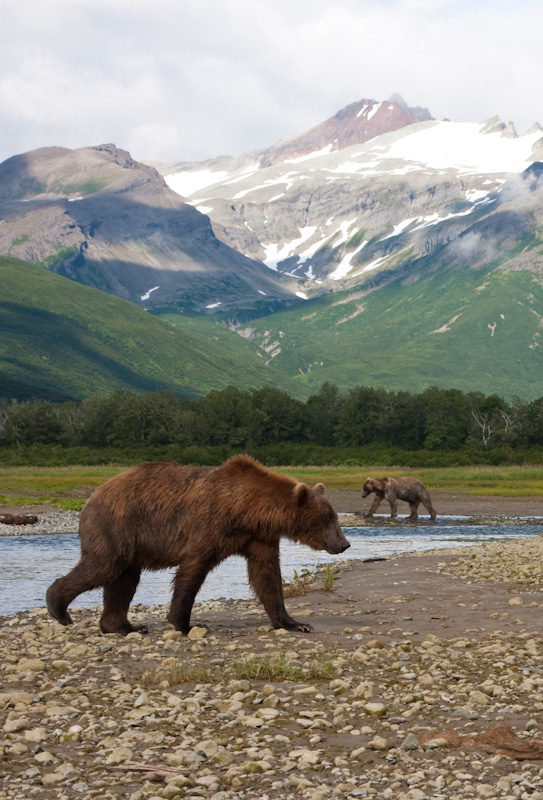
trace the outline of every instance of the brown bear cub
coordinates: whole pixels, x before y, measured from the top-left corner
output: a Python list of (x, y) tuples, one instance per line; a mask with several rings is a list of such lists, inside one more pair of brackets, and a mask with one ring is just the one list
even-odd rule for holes
[(104, 589), (104, 608), (100, 623), (102, 631), (126, 634), (135, 630), (146, 631), (145, 626), (134, 627), (128, 620), (127, 613), (143, 569), (158, 570), (174, 566), (178, 567), (173, 583), (173, 594), (168, 619), (180, 631), (188, 633), (193, 602), (207, 574), (228, 556), (241, 555), (247, 559), (249, 583), (265, 609), (274, 627), (309, 632), (312, 626), (294, 619), (287, 613), (284, 603), (278, 546), (281, 536), (333, 554), (341, 553), (350, 546), (340, 529), (335, 511), (323, 495), (325, 486), (318, 484), (312, 488), (291, 478), (272, 473), (249, 456), (235, 456), (218, 467), (194, 467), (173, 463), (151, 462), (138, 465), (111, 479), (95, 491), (81, 512), (79, 527), (81, 558), (72, 571), (52, 584), (46, 592), (47, 607), (52, 616), (64, 625), (72, 623), (67, 607), (82, 592), (99, 587)]
[(436, 514), (427, 489), (420, 480), (412, 476), (403, 476), (395, 478), (387, 477), (379, 479), (368, 478), (364, 484), (361, 497), (365, 498), (374, 491), (375, 497), (366, 517), (372, 517), (384, 498), (389, 502), (391, 509), (391, 519), (396, 518), (397, 514), (397, 503), (398, 499), (409, 503), (410, 509), (409, 520), (416, 520), (418, 516), (418, 507), (422, 503), (430, 514), (431, 520), (435, 522)]

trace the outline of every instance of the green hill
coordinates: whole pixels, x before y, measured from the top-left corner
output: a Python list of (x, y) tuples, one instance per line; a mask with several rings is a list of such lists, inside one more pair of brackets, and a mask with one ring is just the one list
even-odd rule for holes
[[(272, 365), (305, 386), (305, 394), (329, 380), (345, 389), (360, 384), (419, 392), (432, 385), (441, 387), (532, 399), (543, 395), (543, 287), (537, 269), (511, 270), (500, 268), (455, 270), (443, 265), (432, 271), (423, 263), (419, 268), (378, 287), (369, 285), (363, 289), (330, 295), (308, 302), (303, 306), (250, 322), (253, 343), (264, 348), (277, 341)], [(534, 255), (534, 265), (542, 256)]]
[(211, 321), (202, 329), (181, 315), (175, 316), (175, 324), (152, 316), (135, 304), (56, 275), (38, 266), (9, 257), (0, 257), (0, 277), (2, 289), (0, 304), (0, 396), (21, 399), (36, 397), (58, 400), (71, 398), (78, 399), (97, 393), (105, 393), (118, 389), (137, 391), (171, 390), (180, 395), (190, 397), (233, 384), (242, 388), (269, 384), (293, 391), (291, 379), (265, 366), (249, 342)]

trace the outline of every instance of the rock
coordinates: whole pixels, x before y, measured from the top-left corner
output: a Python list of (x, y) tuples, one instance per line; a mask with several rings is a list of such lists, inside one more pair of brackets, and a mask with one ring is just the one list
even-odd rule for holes
[(36, 658), (21, 658), (17, 665), (17, 672), (40, 672), (45, 671), (46, 667), (45, 663), (41, 660)]
[(208, 633), (208, 629), (203, 627), (195, 626), (192, 627), (187, 635), (188, 639), (193, 640), (201, 640), (205, 638)]
[(419, 747), (419, 743), (417, 738), (414, 733), (409, 733), (402, 743), (401, 748), (408, 751), (413, 750), (417, 750)]
[(11, 719), (6, 721), (2, 728), (5, 733), (13, 733), (30, 727), (30, 720), (24, 717), (18, 717), (20, 718)]
[(384, 738), (380, 736), (375, 736), (367, 745), (368, 749), (382, 751), (388, 749), (389, 745), (388, 746), (388, 741)]
[(47, 733), (43, 727), (37, 727), (25, 731), (25, 739), (31, 742), (38, 743), (44, 741), (47, 737)]
[(367, 715), (372, 716), (377, 716), (379, 717), (385, 715), (387, 710), (386, 704), (374, 702), (376, 703), (368, 703), (363, 706), (363, 709)]
[(127, 747), (116, 747), (113, 752), (108, 755), (106, 759), (106, 764), (111, 765), (118, 765), (126, 761), (131, 761), (133, 757), (133, 754), (131, 749)]

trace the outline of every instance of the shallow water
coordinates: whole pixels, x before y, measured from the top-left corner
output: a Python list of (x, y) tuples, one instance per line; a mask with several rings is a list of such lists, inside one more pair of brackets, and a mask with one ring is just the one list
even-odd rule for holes
[[(292, 578), (294, 571), (320, 564), (384, 556), (396, 553), (421, 551), (435, 548), (474, 544), (485, 541), (516, 539), (543, 533), (543, 525), (460, 525), (453, 520), (434, 525), (424, 523), (419, 526), (385, 528), (381, 527), (343, 528), (352, 546), (343, 554), (334, 556), (283, 540), (281, 544), (281, 563), (284, 577)], [(79, 557), (79, 540), (77, 534), (53, 534), (49, 535), (30, 535), (0, 538), (0, 559), (1, 569), (0, 592), (0, 616), (44, 605), (45, 590), (53, 580), (65, 574), (75, 565)], [(247, 581), (245, 559), (233, 557), (224, 562), (208, 576), (198, 595), (197, 600), (207, 600), (223, 598), (250, 598), (251, 594)], [(169, 603), (173, 570), (152, 573), (144, 572), (133, 602), (147, 604)], [(74, 602), (74, 606), (89, 607), (102, 604), (102, 590), (94, 590), (78, 597)]]

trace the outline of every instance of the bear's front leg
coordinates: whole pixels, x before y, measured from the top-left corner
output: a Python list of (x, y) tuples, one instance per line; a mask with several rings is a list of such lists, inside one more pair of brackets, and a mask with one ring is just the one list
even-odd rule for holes
[(379, 495), (375, 495), (375, 497), (370, 508), (368, 513), (363, 516), (370, 518), (372, 517), (379, 507), (385, 496)]
[(254, 542), (249, 545), (246, 555), (247, 561), (249, 582), (257, 597), (263, 605), (274, 628), (282, 628), (295, 631), (306, 632), (312, 631), (312, 625), (298, 621), (289, 615), (284, 604), (279, 556), (279, 545), (269, 545), (258, 542)]

